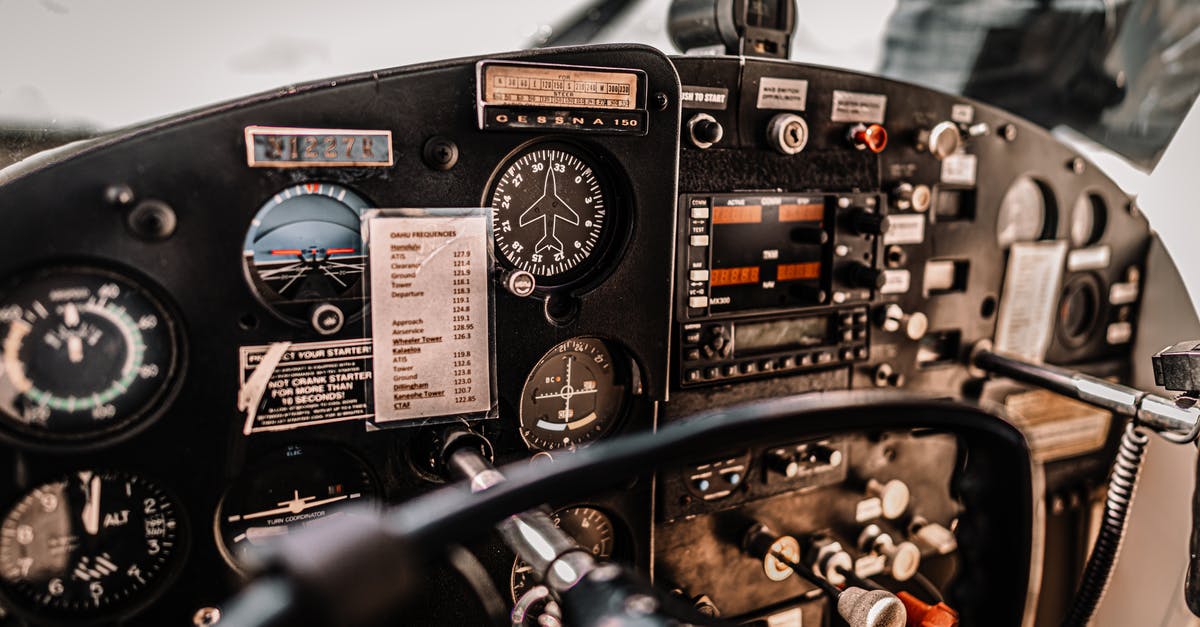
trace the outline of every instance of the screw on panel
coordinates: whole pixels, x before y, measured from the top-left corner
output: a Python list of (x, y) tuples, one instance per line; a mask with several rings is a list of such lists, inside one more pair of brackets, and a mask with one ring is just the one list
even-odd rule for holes
[(1006, 141), (1009, 142), (1015, 141), (1017, 137), (1017, 127), (1013, 124), (1009, 123), (1001, 127), (999, 135)]
[(160, 241), (170, 238), (176, 230), (177, 222), (176, 214), (172, 208), (164, 202), (157, 200), (150, 199), (137, 204), (127, 215), (126, 222), (129, 229), (138, 237), (152, 241)]
[(426, 143), (423, 150), (423, 158), (428, 167), (438, 170), (449, 170), (455, 166), (459, 157), (459, 149), (453, 141), (444, 137), (436, 136), (429, 139)]
[(1068, 163), (1068, 167), (1074, 174), (1079, 175), (1084, 173), (1086, 166), (1085, 161), (1079, 157), (1073, 157)]
[(656, 92), (653, 97), (653, 101), (656, 108), (661, 111), (666, 110), (670, 102), (668, 96), (662, 92)]
[(132, 189), (128, 185), (122, 184), (116, 184), (108, 186), (105, 190), (104, 197), (106, 202), (112, 205), (121, 207), (130, 205), (135, 200), (135, 195)]

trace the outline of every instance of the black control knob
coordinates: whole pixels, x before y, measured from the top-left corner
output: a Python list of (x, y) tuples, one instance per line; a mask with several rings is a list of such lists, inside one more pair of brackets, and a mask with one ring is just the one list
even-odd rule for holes
[(828, 234), (822, 227), (796, 227), (790, 233), (791, 239), (798, 244), (806, 244), (821, 245), (827, 243), (829, 239)]
[(688, 120), (687, 126), (690, 138), (693, 144), (699, 148), (705, 149), (720, 141), (723, 137), (723, 127), (717, 120), (707, 113), (698, 113)]
[(701, 349), (707, 359), (713, 359), (718, 357), (725, 358), (730, 357), (732, 350), (732, 343), (726, 327), (719, 325), (714, 325), (707, 329), (705, 338)]
[(860, 262), (852, 262), (846, 270), (846, 277), (849, 283), (856, 287), (872, 289), (877, 290), (883, 287), (886, 281), (886, 276), (883, 271), (872, 267)]
[(887, 232), (890, 226), (890, 222), (888, 217), (879, 213), (863, 210), (859, 210), (852, 216), (851, 227), (856, 233), (862, 235), (872, 235), (881, 236)]

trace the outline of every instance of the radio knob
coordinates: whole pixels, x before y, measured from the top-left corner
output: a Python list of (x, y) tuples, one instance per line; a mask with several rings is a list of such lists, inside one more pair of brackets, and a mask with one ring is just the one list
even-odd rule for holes
[(877, 290), (883, 287), (886, 281), (886, 276), (884, 272), (860, 262), (854, 262), (849, 265), (847, 272), (847, 278), (852, 286)]
[(709, 360), (717, 357), (726, 358), (730, 356), (732, 349), (732, 344), (725, 327), (720, 325), (714, 325), (707, 329), (707, 336), (702, 349), (705, 355)]
[(827, 243), (829, 238), (827, 233), (823, 228), (817, 227), (796, 227), (791, 232), (791, 239), (795, 242), (801, 244), (810, 244), (819, 245)]
[(890, 221), (888, 217), (879, 213), (859, 209), (854, 215), (852, 219), (851, 226), (855, 233), (862, 235), (873, 235), (880, 236), (886, 233), (889, 229), (890, 225)]

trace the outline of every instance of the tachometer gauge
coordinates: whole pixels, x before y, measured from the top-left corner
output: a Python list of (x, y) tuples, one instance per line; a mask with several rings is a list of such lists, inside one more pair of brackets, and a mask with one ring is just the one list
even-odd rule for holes
[(284, 189), (273, 197), (258, 211), (245, 238), (243, 257), (248, 279), (267, 306), (290, 320), (309, 321), (313, 308), (327, 303), (340, 308), (346, 318), (361, 311), (361, 281), (364, 273), (365, 259), (360, 227), (361, 214), (370, 206), (367, 201), (345, 187), (328, 183), (304, 183)]
[(590, 337), (580, 337), (565, 341), (554, 347), (539, 360), (527, 378), (520, 401), (520, 433), (530, 447), (539, 450), (576, 447), (597, 439), (611, 430), (620, 419), (629, 393), (629, 375), (625, 363), (614, 363), (614, 356), (604, 341)]
[[(572, 537), (585, 549), (599, 559), (606, 559), (613, 556), (615, 545), (615, 530), (612, 522), (606, 514), (592, 507), (574, 506), (558, 510), (551, 517), (555, 525)], [(536, 585), (538, 580), (531, 566), (517, 557), (514, 563), (511, 578), (512, 597), (515, 602), (531, 588)]]
[(222, 553), (235, 569), (243, 569), (253, 557), (255, 549), (271, 539), (343, 514), (348, 506), (374, 502), (377, 496), (375, 480), (362, 462), (346, 450), (327, 446), (290, 446), (263, 460), (249, 473), (236, 481), (227, 491), (218, 508), (215, 521), (218, 544)]
[(1012, 243), (1034, 241), (1053, 234), (1056, 216), (1056, 208), (1051, 191), (1040, 183), (1027, 176), (1021, 176), (1011, 184), (1001, 202), (996, 228), (997, 241), (1001, 248), (1008, 248)]
[(132, 474), (86, 470), (38, 487), (21, 499), (7, 512), (0, 527), (0, 575), (6, 595), (23, 609), (70, 619), (95, 619), (116, 614), (145, 602), (181, 557), (179, 511), (174, 501), (156, 485)]
[(40, 440), (80, 440), (114, 432), (141, 420), (158, 408), (175, 371), (178, 347), (174, 323), (160, 302), (145, 289), (121, 275), (96, 269), (73, 268), (46, 271), (25, 278), (0, 301), (0, 424), (19, 435)]
[(611, 195), (604, 178), (593, 159), (579, 148), (566, 144), (540, 144), (521, 152), (503, 165), (490, 190), (486, 201), (493, 209), (493, 234), (497, 255), (503, 264), (530, 272), (536, 277), (539, 286), (554, 287), (579, 279), (591, 270), (611, 238), (613, 223)]

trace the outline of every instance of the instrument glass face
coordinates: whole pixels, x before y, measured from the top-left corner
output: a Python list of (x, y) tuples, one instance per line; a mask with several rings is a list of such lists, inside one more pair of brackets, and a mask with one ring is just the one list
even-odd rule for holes
[(540, 144), (523, 151), (503, 165), (486, 201), (493, 209), (493, 228), (496, 254), (503, 264), (532, 273), (540, 286), (551, 287), (563, 285), (579, 279), (595, 269), (601, 253), (612, 236), (611, 196), (602, 173), (592, 157), (579, 148), (565, 144)]
[(129, 473), (85, 470), (36, 488), (14, 504), (0, 524), (0, 577), (7, 595), (23, 607), (69, 618), (99, 618), (146, 601), (181, 555), (179, 511), (175, 501), (155, 484)]
[(1048, 189), (1028, 176), (1022, 176), (1015, 180), (1005, 193), (1000, 205), (996, 230), (997, 243), (1003, 248), (1007, 248), (1014, 243), (1036, 241), (1054, 229), (1054, 205)]
[(376, 482), (367, 467), (353, 455), (342, 449), (329, 446), (293, 446), (268, 456), (230, 487), (221, 502), (216, 517), (216, 533), (221, 552), (235, 569), (242, 570), (252, 562), (257, 548), (273, 539), (345, 514), (347, 507), (375, 502), (377, 495)]
[(520, 403), (520, 433), (532, 449), (544, 450), (575, 447), (589, 443), (605, 435), (619, 422), (629, 391), (629, 382), (620, 365), (614, 362), (614, 354), (602, 339), (580, 336), (563, 342), (553, 348), (537, 362), (526, 380)]
[(173, 377), (178, 349), (174, 322), (161, 304), (150, 292), (124, 276), (98, 269), (74, 268), (48, 271), (24, 279), (0, 301), (0, 422), (21, 435), (39, 440), (81, 440), (119, 430), (147, 416), (157, 407)]

